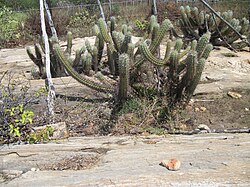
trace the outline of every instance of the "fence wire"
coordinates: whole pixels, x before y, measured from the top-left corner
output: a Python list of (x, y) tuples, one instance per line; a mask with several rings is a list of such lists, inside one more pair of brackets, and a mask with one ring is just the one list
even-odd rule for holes
[[(100, 16), (98, 4), (81, 4), (77, 5), (69, 4), (59, 4), (53, 7), (50, 7), (55, 25), (57, 30), (61, 36), (66, 34), (66, 31), (71, 31), (75, 37), (84, 37), (93, 35), (92, 28)], [(137, 19), (138, 21), (148, 20), (151, 14), (152, 2), (151, 0), (111, 0), (110, 2), (107, 0), (102, 3), (106, 19), (109, 20), (110, 16), (115, 16), (120, 24), (128, 24), (134, 26)], [(17, 27), (7, 29), (3, 23), (0, 23), (0, 42), (4, 39), (1, 36), (10, 35), (11, 32), (13, 36), (18, 36), (21, 27), (21, 32), (26, 32), (25, 28), (29, 28), (27, 40), (33, 36), (36, 36), (40, 31), (36, 28), (40, 26), (39, 19), (33, 18), (39, 14), (39, 9), (30, 9), (26, 10), (13, 10), (14, 14), (22, 15), (25, 19), (15, 19)], [(168, 18), (175, 23), (180, 17), (180, 6), (188, 5), (197, 7), (205, 12), (209, 11), (204, 7), (200, 1), (196, 0), (157, 0), (158, 17), (162, 19)], [(230, 9), (234, 12), (234, 17), (238, 18), (249, 17), (250, 11), (249, 4), (249, 0), (206, 0), (216, 11), (224, 12)]]

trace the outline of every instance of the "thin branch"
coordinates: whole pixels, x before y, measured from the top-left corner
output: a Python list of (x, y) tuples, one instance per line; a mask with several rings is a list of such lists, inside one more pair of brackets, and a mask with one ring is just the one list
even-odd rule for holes
[(231, 48), (234, 52), (238, 53), (237, 52), (226, 40), (224, 36), (223, 37), (219, 29), (215, 18), (214, 13), (212, 13), (213, 19), (215, 23), (216, 29), (220, 36), (220, 37), (229, 48), (230, 50)]

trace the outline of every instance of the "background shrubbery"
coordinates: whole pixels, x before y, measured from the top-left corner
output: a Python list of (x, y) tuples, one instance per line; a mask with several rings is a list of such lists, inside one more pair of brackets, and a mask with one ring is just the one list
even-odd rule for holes
[[(39, 9), (39, 1), (29, 0), (16, 1), (4, 0), (0, 0), (0, 48), (6, 48), (21, 45), (35, 41), (39, 33), (41, 35)], [(50, 0), (52, 11), (52, 15), (59, 37), (64, 37), (68, 31), (71, 31), (75, 37), (84, 37), (93, 35), (92, 29), (93, 23), (95, 23), (100, 16), (99, 8), (95, 0)], [(140, 36), (141, 28), (138, 28), (138, 23), (145, 23), (149, 21), (151, 5), (148, 0), (142, 1), (136, 1), (133, 3), (129, 1), (113, 0), (112, 10), (110, 13), (109, 5), (107, 0), (102, 0), (104, 12), (106, 17), (116, 16), (118, 24), (128, 23), (134, 26), (135, 32), (140, 32), (134, 35)], [(200, 2), (192, 3), (176, 3), (176, 1), (166, 1), (168, 2), (157, 1), (158, 9), (158, 18), (160, 22), (166, 18), (170, 19), (173, 23), (179, 19), (180, 17), (179, 7), (183, 5), (197, 6), (198, 8), (206, 10), (201, 4)], [(223, 12), (229, 9), (234, 12), (234, 17), (238, 18), (247, 17), (248, 13), (248, 1), (244, 0), (236, 1), (238, 0), (228, 0), (226, 1), (222, 0), (215, 3), (210, 3), (215, 10)], [(47, 29), (49, 36), (51, 30)], [(77, 6), (81, 4), (82, 6)]]

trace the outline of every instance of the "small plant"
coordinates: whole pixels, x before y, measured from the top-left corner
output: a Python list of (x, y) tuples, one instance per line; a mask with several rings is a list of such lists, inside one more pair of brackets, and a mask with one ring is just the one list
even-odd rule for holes
[(26, 141), (30, 133), (34, 115), (33, 111), (30, 108), (31, 104), (35, 101), (35, 97), (30, 96), (27, 94), (28, 88), (27, 86), (23, 86), (21, 90), (17, 91), (16, 90), (19, 83), (11, 82), (11, 77), (9, 74), (9, 84), (3, 85), (0, 81), (0, 86), (1, 90), (0, 95), (0, 143), (10, 143), (20, 141)]
[(71, 16), (70, 19), (69, 23), (67, 27), (72, 29), (73, 27), (74, 29), (78, 28), (81, 33), (81, 34), (90, 35), (92, 34), (92, 30), (90, 29), (85, 29), (85, 30), (84, 34), (81, 29), (84, 28), (92, 28), (95, 23), (96, 18), (97, 20), (97, 15), (92, 13), (88, 10), (86, 9), (82, 9), (81, 12), (78, 13), (78, 12)]
[(40, 130), (38, 130), (35, 132), (33, 132), (29, 135), (28, 140), (28, 141), (30, 144), (41, 143), (50, 141), (50, 137), (53, 136), (54, 128), (48, 125), (46, 127)]
[(145, 20), (141, 21), (137, 19), (136, 21), (135, 19), (135, 28), (134, 29), (137, 33), (138, 31), (139, 36), (143, 36), (145, 33), (149, 25), (149, 22)]
[(4, 6), (0, 8), (0, 45), (0, 50), (6, 43), (10, 42), (8, 43), (14, 42), (19, 39), (21, 35), (18, 30), (18, 21), (11, 9)]

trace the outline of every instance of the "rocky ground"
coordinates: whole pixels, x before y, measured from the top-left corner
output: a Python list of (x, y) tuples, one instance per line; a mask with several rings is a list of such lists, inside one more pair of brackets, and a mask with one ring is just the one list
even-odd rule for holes
[[(235, 129), (250, 128), (250, 122), (250, 53), (246, 51), (235, 53), (225, 48), (221, 47), (213, 50), (206, 64), (205, 70), (203, 73), (201, 81), (196, 90), (192, 102), (185, 110), (180, 112), (174, 122), (166, 125), (177, 130), (190, 130), (195, 129), (198, 125), (203, 124), (207, 125), (213, 131), (217, 131), (225, 129)], [(56, 122), (65, 121), (69, 128), (71, 136), (102, 134), (104, 129), (110, 121), (111, 106), (110, 105), (110, 96), (96, 92), (80, 84), (70, 77), (53, 78), (57, 96), (56, 107)], [(31, 71), (37, 67), (34, 64), (28, 57), (24, 48), (17, 48), (15, 49), (4, 49), (0, 50), (0, 75), (7, 71), (12, 72), (14, 79), (29, 87), (29, 92), (35, 93), (44, 86), (44, 80), (34, 80), (31, 75)], [(143, 133), (144, 129), (132, 124), (128, 125), (124, 128), (124, 121), (131, 121), (131, 114), (121, 119), (121, 124), (117, 123), (116, 128), (111, 131), (112, 134), (132, 134)], [(46, 123), (46, 119), (43, 118), (44, 111), (46, 111), (46, 103), (45, 98), (32, 107), (36, 114), (35, 123), (38, 124)], [(85, 39), (78, 38), (73, 41), (73, 51), (81, 47)], [(229, 92), (236, 92), (240, 98), (230, 96)], [(95, 38), (91, 37), (87, 39), (93, 43)], [(65, 41), (60, 44), (65, 47)]]
[[(58, 141), (53, 141), (47, 144), (27, 145), (6, 145), (0, 147), (0, 186), (249, 186), (250, 157), (249, 134), (221, 134), (175, 135), (153, 136), (149, 133), (163, 134), (156, 129), (146, 130), (141, 122), (139, 126), (134, 123), (134, 116), (129, 114), (118, 120), (116, 125), (108, 132), (108, 136), (99, 136), (107, 133), (104, 128), (110, 128), (111, 100), (110, 96), (96, 92), (80, 84), (70, 77), (53, 78), (57, 96), (55, 109), (56, 117), (55, 122), (65, 122), (69, 130), (70, 139)], [(203, 132), (232, 132), (239, 131), (250, 132), (250, 53), (246, 51), (234, 53), (225, 48), (217, 48), (211, 53), (205, 68), (201, 81), (196, 90), (192, 101), (183, 111), (179, 111), (176, 119), (168, 124), (176, 132), (189, 132), (199, 127), (205, 127)], [(16, 84), (25, 85), (29, 87), (28, 93), (36, 94), (44, 85), (44, 80), (33, 80), (31, 74), (32, 69), (36, 68), (27, 55), (24, 48), (17, 48), (13, 49), (0, 49), (0, 77), (7, 71), (13, 75), (11, 79), (15, 80)], [(44, 114), (46, 110), (46, 96), (42, 96), (31, 108), (35, 113), (34, 126), (47, 125), (48, 120)], [(170, 171), (159, 165), (162, 160), (176, 158), (182, 162), (179, 171)], [(73, 44), (73, 50), (80, 47), (84, 39), (74, 39)], [(151, 119), (149, 114), (143, 122)], [(7, 84), (7, 78), (2, 83)], [(88, 39), (93, 42), (93, 37)], [(131, 134), (125, 137), (124, 134)]]
[[(203, 134), (199, 135), (195, 135), (137, 136), (115, 136), (70, 138), (67, 140), (63, 140), (46, 144), (5, 146), (1, 147), (0, 164), (2, 171), (0, 178), (0, 186), (11, 187), (24, 186), (28, 187), (57, 186), (142, 186), (202, 186), (206, 187), (233, 186), (249, 186), (250, 182), (250, 153), (249, 134)], [(172, 158), (178, 159), (181, 163), (180, 168), (176, 171), (170, 171), (159, 164), (163, 160), (173, 159)]]

